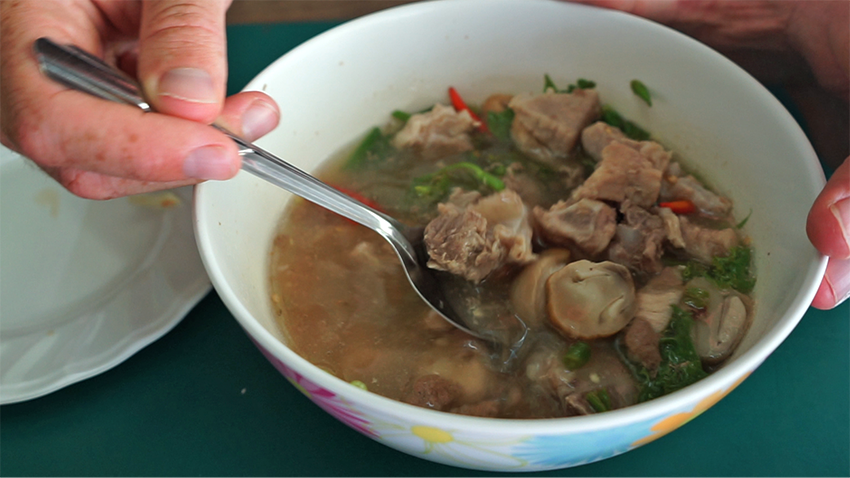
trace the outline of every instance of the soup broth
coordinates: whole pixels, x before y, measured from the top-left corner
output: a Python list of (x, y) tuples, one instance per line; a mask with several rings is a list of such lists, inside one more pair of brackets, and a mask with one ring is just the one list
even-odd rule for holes
[[(438, 106), (416, 115), (396, 112), (393, 120), (325, 163), (317, 175), (324, 181), (409, 225), (424, 227), (433, 268), (444, 271), (459, 308), (482, 329), (520, 326), (524, 337), (508, 354), (453, 327), (429, 308), (413, 291), (393, 250), (378, 234), (296, 197), (289, 205), (272, 250), (272, 298), (280, 326), (293, 350), (334, 376), (381, 395), (427, 408), (462, 414), (511, 418), (543, 418), (598, 413), (649, 400), (695, 382), (717, 367), (731, 354), (749, 324), (752, 310), (749, 245), (732, 220), (731, 202), (712, 192), (640, 128), (620, 118), (617, 124), (590, 86), (568, 93), (549, 90), (540, 95), (494, 95), (476, 111)], [(543, 110), (566, 140), (523, 128)], [(610, 136), (602, 147), (594, 143), (593, 133), (604, 130)], [(625, 180), (616, 168), (629, 168)], [(478, 229), (463, 229), (473, 219)]]

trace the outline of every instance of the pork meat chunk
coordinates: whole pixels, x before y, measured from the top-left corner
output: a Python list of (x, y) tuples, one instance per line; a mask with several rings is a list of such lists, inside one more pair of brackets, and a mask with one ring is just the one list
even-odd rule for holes
[(463, 277), (472, 282), (479, 282), (493, 271), (506, 264), (526, 264), (534, 259), (531, 240), (532, 234), (528, 210), (514, 191), (505, 190), (493, 195), (481, 198), (462, 209), (451, 202), (438, 205), (439, 215), (425, 227), (424, 240), (430, 259), (427, 266), (439, 270), (444, 270)]
[(663, 171), (667, 168), (671, 154), (663, 149), (657, 142), (639, 142), (629, 141), (613, 141), (601, 151), (601, 160), (594, 171), (580, 187), (576, 188), (573, 194), (574, 199), (586, 198), (600, 200), (606, 200), (621, 203), (627, 200), (636, 206), (647, 208), (651, 206), (657, 201), (660, 191)]
[(628, 140), (628, 137), (618, 128), (601, 121), (598, 121), (582, 130), (581, 137), (581, 143), (582, 147), (587, 154), (597, 162), (601, 161), (602, 157), (601, 153), (604, 148), (614, 141), (621, 140)]
[(438, 410), (447, 410), (462, 395), (463, 391), (462, 387), (458, 383), (435, 374), (431, 374), (417, 378), (402, 397), (402, 401), (416, 406)]
[(504, 248), (495, 238), (486, 221), (480, 214), (468, 209), (462, 209), (450, 203), (438, 205), (439, 215), (426, 226), (424, 238), (429, 257), (428, 267), (460, 275), (473, 282), (478, 282), (499, 266), (505, 253)]
[(728, 255), (730, 249), (738, 245), (739, 239), (734, 229), (730, 228), (720, 230), (701, 227), (692, 223), (685, 216), (680, 216), (681, 233), (685, 243), (685, 253), (703, 263), (711, 264), (713, 257)]
[(663, 220), (642, 208), (628, 204), (620, 210), (624, 215), (624, 221), (617, 225), (615, 234), (608, 249), (608, 257), (610, 261), (621, 264), (636, 272), (655, 274), (661, 271), (662, 267), (660, 258), (663, 253), (662, 242), (666, 236)]
[(508, 105), (515, 113), (511, 131), (512, 136), (518, 148), (531, 157), (551, 165), (557, 164), (561, 158), (566, 158), (577, 144), (581, 131), (602, 114), (597, 91), (590, 89), (579, 89), (569, 94), (548, 92), (543, 94), (535, 95), (524, 93), (513, 97)]
[(685, 247), (684, 239), (681, 232), (681, 227), (679, 218), (671, 209), (664, 207), (658, 207), (655, 211), (658, 216), (663, 220), (667, 239), (672, 246), (682, 249)]
[(467, 110), (457, 112), (451, 107), (437, 104), (431, 111), (414, 115), (409, 118), (403, 129), (396, 134), (393, 140), (394, 146), (400, 149), (411, 148), (421, 154), (423, 158), (433, 160), (453, 154), (474, 149), (469, 133), (477, 126)]
[(548, 242), (559, 245), (578, 248), (583, 252), (591, 256), (596, 256), (608, 246), (616, 231), (616, 212), (613, 208), (602, 202), (590, 199), (582, 199), (572, 204), (564, 201), (560, 201), (547, 210), (540, 207), (534, 207), (534, 215), (538, 229), (542, 237)]
[(636, 318), (626, 327), (623, 337), (623, 344), (629, 358), (645, 366), (651, 373), (655, 372), (662, 361), (659, 348), (660, 333), (656, 332), (650, 323), (641, 318)]
[(672, 316), (672, 306), (680, 302), (684, 292), (684, 287), (680, 269), (675, 267), (666, 267), (658, 275), (654, 277), (643, 287), (637, 291), (636, 296), (637, 309), (635, 315), (635, 320), (640, 319), (646, 321), (656, 333), (660, 333), (667, 328)]
[(670, 163), (661, 185), (660, 196), (661, 201), (690, 200), (702, 213), (718, 217), (724, 217), (731, 211), (732, 203), (728, 198), (719, 195), (709, 190), (694, 176), (685, 174), (677, 163)]
[(492, 229), (494, 237), (502, 244), (506, 251), (506, 263), (525, 264), (531, 262), (535, 257), (532, 251), (532, 229), (530, 219), (530, 211), (516, 192), (507, 189), (483, 198), (468, 207), (483, 217)]

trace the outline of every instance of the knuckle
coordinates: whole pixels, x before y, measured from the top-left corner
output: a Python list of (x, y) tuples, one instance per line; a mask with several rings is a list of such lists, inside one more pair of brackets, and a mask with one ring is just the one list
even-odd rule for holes
[(193, 45), (204, 45), (206, 50), (211, 44), (223, 44), (224, 34), (223, 30), (224, 22), (219, 8), (209, 8), (214, 2), (205, 2), (200, 4), (192, 2), (169, 2), (152, 12), (148, 22), (146, 22), (150, 29), (147, 33), (146, 39), (163, 43), (176, 49), (192, 49)]

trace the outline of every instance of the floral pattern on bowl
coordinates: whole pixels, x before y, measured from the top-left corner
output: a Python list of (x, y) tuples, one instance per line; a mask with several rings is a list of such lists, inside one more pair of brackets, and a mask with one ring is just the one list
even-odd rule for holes
[(747, 378), (747, 373), (728, 388), (716, 391), (693, 406), (684, 407), (660, 418), (656, 417), (627, 426), (590, 432), (555, 435), (526, 435), (519, 433), (508, 436), (490, 436), (458, 429), (448, 429), (420, 423), (412, 423), (406, 418), (397, 418), (375, 410), (365, 408), (315, 384), (285, 364), (255, 341), (256, 346), (284, 377), (304, 395), (325, 411), (353, 429), (371, 438), (412, 455), (440, 463), (474, 469), (512, 471), (539, 471), (578, 466), (613, 457), (653, 441), (687, 423), (718, 402)]

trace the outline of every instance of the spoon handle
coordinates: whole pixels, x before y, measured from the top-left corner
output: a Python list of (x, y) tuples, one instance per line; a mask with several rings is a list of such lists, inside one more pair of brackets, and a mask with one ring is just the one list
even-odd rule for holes
[[(387, 239), (415, 254), (404, 237), (398, 237), (405, 228), (402, 224), (378, 212), (340, 192), (269, 152), (241, 138), (218, 125), (211, 125), (231, 138), (238, 145), (243, 169), (288, 191), (376, 231)], [(66, 86), (107, 100), (139, 107), (144, 111), (153, 112), (152, 107), (144, 98), (137, 82), (122, 72), (108, 65), (98, 58), (73, 45), (60, 45), (47, 38), (38, 38), (33, 47), (42, 72), (48, 77)]]

